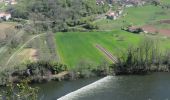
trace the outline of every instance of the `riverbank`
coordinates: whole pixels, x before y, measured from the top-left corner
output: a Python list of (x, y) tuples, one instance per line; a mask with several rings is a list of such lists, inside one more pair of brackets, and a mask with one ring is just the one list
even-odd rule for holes
[(76, 69), (74, 69), (70, 70), (66, 65), (55, 62), (37, 61), (39, 62), (28, 63), (24, 65), (18, 67), (24, 69), (12, 69), (12, 71), (8, 71), (1, 73), (1, 74), (5, 75), (2, 77), (1, 75), (0, 79), (1, 77), (0, 81), (1, 85), (7, 85), (5, 84), (10, 82), (15, 83), (19, 83), (23, 80), (27, 80), (26, 79), (30, 81), (30, 83), (39, 83), (48, 82), (52, 80), (58, 81), (69, 80), (74, 80), (83, 78), (96, 77), (101, 77), (113, 74), (113, 70), (111, 66), (105, 64), (105, 67), (104, 64), (100, 65), (95, 68), (91, 66), (90, 65), (89, 63), (81, 62), (80, 66), (77, 66)]
[[(59, 82), (64, 81), (70, 81), (82, 79), (86, 79), (96, 77), (104, 77), (109, 75), (113, 76), (117, 76), (141, 75), (147, 75), (158, 72), (165, 72), (169, 73), (170, 72), (170, 68), (168, 65), (160, 66), (153, 66), (153, 65), (146, 70), (147, 69), (139, 69), (123, 70), (121, 69), (117, 70), (116, 64), (103, 67), (104, 68), (98, 67), (98, 69), (93, 69), (87, 68), (87, 69), (83, 67), (82, 69), (69, 70), (68, 71), (66, 66), (61, 64), (57, 64), (57, 67), (56, 64), (52, 65), (50, 63), (44, 62), (40, 62), (32, 64), (34, 63), (28, 65), (27, 69), (23, 70), (14, 71), (8, 78), (7, 76), (3, 84), (0, 85), (3, 86), (10, 82), (15, 83), (19, 83), (23, 80), (29, 80), (30, 84), (39, 84), (46, 83), (51, 81), (55, 81)], [(29, 65), (31, 65), (35, 67), (36, 64), (39, 67), (33, 68)], [(56, 68), (55, 70), (50, 68)], [(59, 66), (61, 67), (58, 67)]]

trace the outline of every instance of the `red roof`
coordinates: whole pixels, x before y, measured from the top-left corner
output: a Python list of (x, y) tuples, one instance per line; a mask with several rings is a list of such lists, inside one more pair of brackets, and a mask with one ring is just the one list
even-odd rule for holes
[(2, 12), (0, 13), (0, 17), (10, 16), (11, 14), (10, 13)]

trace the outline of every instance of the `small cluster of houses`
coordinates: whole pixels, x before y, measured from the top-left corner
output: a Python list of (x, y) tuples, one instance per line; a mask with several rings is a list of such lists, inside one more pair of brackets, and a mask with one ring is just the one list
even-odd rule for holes
[(13, 5), (17, 4), (17, 1), (15, 0), (0, 0), (0, 2), (4, 2), (6, 6), (7, 5)]

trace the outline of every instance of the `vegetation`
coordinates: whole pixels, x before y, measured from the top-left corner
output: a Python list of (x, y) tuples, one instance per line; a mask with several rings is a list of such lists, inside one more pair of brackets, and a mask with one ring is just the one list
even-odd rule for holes
[(170, 67), (170, 59), (169, 52), (165, 52), (160, 49), (160, 47), (156, 41), (150, 38), (146, 38), (148, 39), (143, 40), (143, 42), (139, 44), (139, 46), (130, 47), (127, 51), (128, 52), (123, 53), (122, 56), (119, 56), (118, 61), (113, 67), (116, 75), (123, 74), (142, 74), (146, 73), (150, 71), (169, 71)]
[[(123, 13), (118, 20), (111, 20), (105, 19), (105, 14), (110, 10), (116, 10), (122, 5), (126, 4), (125, 0), (119, 1), (118, 4), (108, 5), (109, 0), (103, 3), (96, 4), (96, 0), (18, 0), (18, 5), (2, 6), (1, 9), (11, 13), (13, 18), (10, 20), (14, 23), (8, 22), (2, 22), (0, 28), (0, 48), (0, 64), (0, 68), (2, 68), (0, 72), (0, 84), (5, 85), (10, 81), (16, 83), (20, 82), (22, 83), (17, 85), (13, 84), (7, 85), (7, 90), (3, 92), (2, 97), (8, 100), (18, 98), (22, 99), (29, 98), (33, 100), (37, 99), (37, 89), (31, 88), (28, 85), (23, 79), (29, 78), (31, 82), (41, 82), (48, 81), (60, 77), (62, 78), (57, 80), (74, 78), (85, 78), (93, 76), (105, 76), (114, 72), (117, 74), (135, 74), (146, 73), (152, 71), (169, 71), (170, 65), (170, 52), (168, 51), (170, 48), (169, 41), (170, 43), (169, 37), (164, 37), (157, 35), (153, 36), (143, 33), (145, 31), (141, 27), (147, 25), (152, 25), (157, 28), (168, 29), (170, 24), (166, 23), (159, 23), (160, 20), (170, 18), (169, 0), (162, 0), (160, 3), (159, 0), (150, 0), (146, 5), (140, 6), (136, 4), (132, 7), (129, 8), (123, 7)], [(97, 48), (96, 45), (100, 45), (104, 48), (111, 54), (117, 57), (117, 62), (114, 63), (110, 61), (109, 57)], [(139, 26), (139, 28), (131, 31), (127, 26)], [(150, 38), (143, 40), (143, 36), (145, 38)], [(60, 75), (63, 72), (67, 74)], [(134, 33), (142, 33), (140, 34), (132, 34)]]
[(22, 81), (20, 84), (16, 84), (10, 83), (5, 88), (1, 90), (0, 97), (1, 100), (37, 100), (38, 98), (38, 88), (33, 88), (28, 85), (28, 81), (26, 80)]
[(32, 0), (27, 1), (23, 0), (20, 0), (18, 4), (12, 7), (8, 8), (8, 11), (11, 12), (13, 17), (16, 18), (29, 19), (30, 23), (31, 21), (32, 26), (37, 27), (37, 30), (45, 31), (51, 28), (56, 32), (57, 31), (68, 31), (69, 26), (70, 27), (73, 27), (77, 25), (87, 24), (88, 25), (87, 28), (92, 27), (93, 30), (93, 27), (88, 23), (96, 17), (92, 15), (101, 14), (107, 11), (109, 7), (108, 8), (107, 4), (103, 5), (96, 5), (96, 0), (82, 0), (84, 1), (78, 0), (49, 0), (40, 0), (42, 1)]
[[(77, 63), (78, 60), (84, 59), (94, 61), (95, 64), (99, 64), (99, 61), (100, 63), (102, 59), (107, 58), (103, 56), (103, 53), (98, 50), (95, 46), (98, 44), (102, 45), (104, 47), (111, 52), (114, 53), (120, 48), (126, 48), (128, 45), (129, 44), (135, 41), (136, 43), (139, 39), (140, 41), (140, 36), (134, 35), (127, 32), (114, 31), (112, 32), (77, 32), (61, 33), (57, 33), (56, 36), (56, 40), (60, 58), (61, 58), (60, 60), (64, 63), (66, 63), (69, 67), (74, 68)], [(117, 40), (121, 37), (125, 38), (124, 39), (124, 41), (121, 41)]]
[[(119, 18), (120, 19), (114, 20), (103, 19), (99, 20), (93, 22), (96, 24), (97, 24), (100, 30), (112, 30), (116, 28), (120, 28), (119, 29), (123, 26), (131, 25), (132, 26), (140, 26), (147, 25), (160, 20), (163, 19), (169, 19), (170, 15), (169, 13), (170, 9), (166, 9), (166, 10), (161, 7), (148, 4), (149, 5), (140, 6), (136, 7), (132, 7), (124, 9), (123, 14), (124, 15)], [(159, 26), (159, 24), (156, 25)]]
[[(93, 61), (97, 66), (101, 61), (103, 59), (107, 59), (107, 57), (95, 47), (97, 43), (98, 44), (99, 44), (105, 48), (114, 55), (118, 54), (119, 53), (123, 50), (126, 50), (127, 47), (131, 45), (137, 45), (142, 38), (143, 40), (144, 35), (142, 34), (134, 34), (127, 32), (119, 30), (110, 32), (76, 32), (60, 33), (56, 33), (56, 41), (59, 54), (60, 58), (60, 60), (62, 63), (66, 63), (70, 69), (75, 67), (78, 61), (83, 60), (83, 59)], [(160, 48), (168, 48), (170, 47), (168, 43), (170, 41), (167, 39), (162, 39), (158, 38), (159, 41), (160, 39)], [(157, 37), (152, 37), (155, 38)]]
[(17, 77), (17, 80), (13, 80), (15, 83), (15, 81), (19, 81), (24, 79), (26, 78), (30, 78), (32, 82), (37, 82), (50, 81), (52, 79), (52, 75), (55, 75), (63, 71), (67, 71), (67, 66), (65, 65), (53, 62), (39, 61), (38, 62), (30, 63), (29, 63), (25, 65), (26, 67), (26, 69), (22, 70), (17, 70), (13, 72), (12, 72), (11, 76), (15, 78)]
[(100, 64), (96, 65), (91, 61), (87, 60), (80, 60), (76, 66), (77, 67), (75, 67), (70, 70), (69, 71), (69, 79), (76, 79), (83, 78), (96, 77), (96, 76), (98, 77), (103, 76), (101, 77), (109, 75), (113, 75), (113, 69), (109, 62), (105, 60), (101, 60)]

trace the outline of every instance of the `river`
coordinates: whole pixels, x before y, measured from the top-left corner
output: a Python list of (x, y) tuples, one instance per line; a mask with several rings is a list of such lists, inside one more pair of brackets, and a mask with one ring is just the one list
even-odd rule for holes
[[(73, 91), (85, 86), (98, 80), (100, 80), (100, 78), (96, 78), (82, 79), (73, 81), (55, 82), (51, 82), (43, 84), (35, 85), (33, 86), (37, 86), (40, 87), (40, 91), (39, 98), (42, 100), (55, 100), (71, 92), (75, 95), (69, 94), (69, 99), (65, 99), (66, 100), (170, 100), (170, 73), (152, 73), (154, 74), (146, 75), (141, 75), (117, 76), (110, 76), (109, 78), (99, 81), (101, 82), (97, 82), (98, 84), (94, 83), (97, 85), (92, 86), (86, 90), (81, 89), (74, 93)], [(77, 95), (74, 94), (78, 93), (77, 94)], [(65, 100), (64, 99), (60, 99), (63, 100)]]

